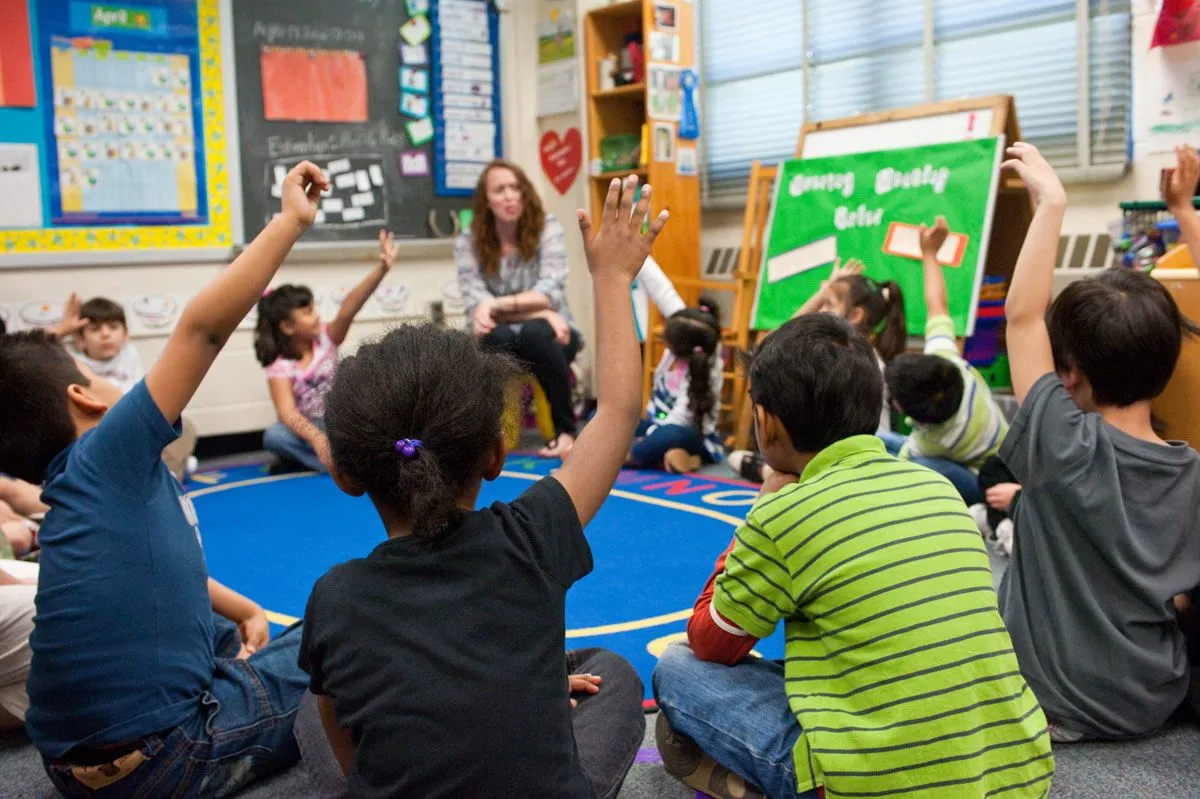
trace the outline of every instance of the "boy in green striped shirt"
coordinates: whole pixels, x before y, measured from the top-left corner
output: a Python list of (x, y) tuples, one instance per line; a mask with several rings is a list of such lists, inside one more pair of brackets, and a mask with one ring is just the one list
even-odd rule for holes
[(920, 235), (924, 276), (924, 296), (927, 316), (924, 353), (899, 355), (885, 369), (888, 392), (895, 406), (911, 420), (913, 430), (909, 439), (890, 435), (885, 438), (892, 453), (930, 468), (949, 478), (969, 506), (985, 502), (976, 477), (983, 462), (997, 453), (1008, 430), (1008, 424), (982, 375), (960, 355), (953, 322), (949, 314), (946, 286), (938, 254), (948, 235), (946, 219), (939, 217), (932, 229), (922, 226)]
[[(658, 739), (668, 770), (713, 796), (758, 796), (748, 782), (772, 797), (882, 797), (1044, 797), (1054, 768), (1045, 717), (1023, 678), (998, 609), (986, 549), (961, 499), (943, 476), (889, 455), (874, 435), (883, 386), (871, 346), (842, 320), (820, 314), (793, 320), (766, 339), (753, 358), (749, 380), (760, 450), (777, 475), (767, 485), (702, 594), (688, 626), (689, 646), (668, 647), (653, 676), (660, 709)], [(785, 662), (746, 659), (757, 639), (770, 635), (781, 620), (787, 636)]]

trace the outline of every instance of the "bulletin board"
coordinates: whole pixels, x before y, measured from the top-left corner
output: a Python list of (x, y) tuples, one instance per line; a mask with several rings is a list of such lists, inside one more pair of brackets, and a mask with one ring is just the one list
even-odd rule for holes
[(1005, 140), (1003, 136), (907, 148), (791, 160), (780, 164), (772, 214), (767, 235), (752, 328), (773, 329), (784, 323), (828, 279), (835, 261), (856, 258), (865, 262), (867, 276), (879, 281), (895, 281), (903, 289), (909, 334), (922, 335), (925, 326), (924, 285), (918, 225), (932, 224), (938, 215), (946, 217), (951, 234), (937, 256), (945, 274), (950, 313), (959, 336), (973, 332), (978, 293), (984, 271)]
[(143, 0), (133, 5), (98, 3), (83, 0), (0, 0), (5, 30), (0, 43), (0, 256), (87, 252), (97, 261), (141, 250), (226, 249), (233, 244), (224, 135), (225, 117), (217, 0)]
[(501, 155), (498, 15), (488, 0), (378, 0), (334, 3), (311, 0), (233, 0), (233, 39), (237, 94), (242, 209), (245, 240), (252, 239), (279, 209), (280, 181), (301, 160), (311, 160), (327, 172), (333, 183), (305, 240), (320, 242), (362, 242), (374, 239), (379, 228), (388, 228), (400, 238), (425, 240), (454, 235), (483, 166)]

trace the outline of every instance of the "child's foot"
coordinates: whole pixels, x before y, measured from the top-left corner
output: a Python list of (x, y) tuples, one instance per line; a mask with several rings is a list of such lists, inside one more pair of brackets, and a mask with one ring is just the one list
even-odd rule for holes
[(574, 444), (575, 440), (571, 434), (561, 433), (551, 441), (537, 453), (538, 457), (551, 459), (557, 458), (565, 461), (569, 454)]
[(970, 506), (969, 512), (976, 524), (981, 534), (985, 540), (994, 540), (996, 536), (988, 521), (988, 505), (981, 503)]
[(655, 729), (656, 744), (666, 771), (689, 787), (716, 799), (765, 799), (765, 794), (757, 788), (748, 784), (739, 776), (718, 764), (702, 751), (694, 741), (671, 728), (665, 714), (660, 711), (657, 717)]
[(764, 480), (763, 469), (765, 465), (765, 461), (759, 453), (745, 450), (737, 450), (730, 453), (727, 458), (727, 464), (744, 479), (752, 482), (761, 484)]
[(664, 456), (664, 463), (665, 471), (674, 474), (685, 474), (696, 471), (701, 467), (702, 461), (699, 456), (691, 455), (686, 449), (671, 449)]
[(995, 531), (996, 544), (997, 550), (1006, 556), (1011, 556), (1013, 548), (1014, 530), (1012, 519), (1005, 519), (997, 524)]

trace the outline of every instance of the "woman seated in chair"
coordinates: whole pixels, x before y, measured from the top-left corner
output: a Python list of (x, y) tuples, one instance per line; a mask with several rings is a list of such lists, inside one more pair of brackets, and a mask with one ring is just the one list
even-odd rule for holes
[(543, 457), (566, 458), (575, 440), (576, 424), (571, 398), (570, 365), (582, 347), (582, 339), (575, 328), (564, 292), (569, 269), (563, 227), (553, 215), (546, 213), (531, 182), (520, 168), (509, 162), (495, 161), (484, 170), (475, 189), (472, 228), (457, 239), (455, 250), (458, 280), (475, 337), (486, 347), (509, 352), (525, 364), (543, 388), (551, 411), (555, 435), (538, 454)]

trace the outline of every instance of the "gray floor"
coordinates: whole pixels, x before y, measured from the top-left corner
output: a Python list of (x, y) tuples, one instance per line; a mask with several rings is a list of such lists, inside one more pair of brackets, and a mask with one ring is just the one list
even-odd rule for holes
[[(1195, 799), (1200, 796), (1200, 725), (1194, 718), (1173, 723), (1162, 734), (1146, 740), (1130, 743), (1082, 744), (1056, 747), (1056, 774), (1051, 794), (1054, 799)], [(36, 752), (24, 735), (0, 735), (0, 799), (38, 799), (55, 795), (41, 768)], [(697, 794), (684, 788), (655, 763), (634, 764), (619, 799), (693, 799)], [(302, 769), (297, 768), (257, 785), (238, 795), (245, 799), (302, 799), (306, 794), (306, 782)], [(654, 759), (653, 714), (647, 717), (647, 733), (640, 760)], [(998, 580), (1007, 561), (995, 556), (992, 563)], [(723, 466), (704, 470), (716, 474), (731, 476)]]

